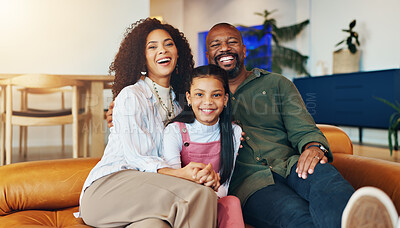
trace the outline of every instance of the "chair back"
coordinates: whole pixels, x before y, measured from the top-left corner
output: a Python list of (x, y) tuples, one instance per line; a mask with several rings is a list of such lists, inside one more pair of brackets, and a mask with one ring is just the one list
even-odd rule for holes
[(0, 81), (0, 84), (4, 84), (2, 85), (8, 84), (14, 86), (16, 86), (28, 88), (42, 88), (46, 89), (51, 88), (51, 89), (63, 87), (68, 86), (82, 86), (85, 84), (84, 83), (71, 78), (54, 75), (40, 74), (23, 74), (25, 75), (18, 76)]

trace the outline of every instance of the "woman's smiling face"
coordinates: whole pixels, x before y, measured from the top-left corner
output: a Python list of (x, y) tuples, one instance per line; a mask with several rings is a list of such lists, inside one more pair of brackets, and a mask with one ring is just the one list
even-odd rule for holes
[(146, 43), (146, 47), (145, 51), (147, 68), (148, 72), (148, 76), (154, 81), (158, 81), (157, 79), (165, 77), (170, 77), (176, 65), (178, 57), (178, 52), (174, 42), (172, 38), (168, 32), (164, 30), (160, 29), (156, 29), (149, 33), (147, 37)]
[(186, 92), (186, 97), (188, 102), (191, 106), (197, 120), (201, 123), (205, 125), (214, 125), (218, 120), (219, 116), (228, 102), (228, 95), (225, 90), (222, 82), (211, 75), (212, 76), (201, 77), (197, 77), (193, 79), (190, 89), (190, 93)]

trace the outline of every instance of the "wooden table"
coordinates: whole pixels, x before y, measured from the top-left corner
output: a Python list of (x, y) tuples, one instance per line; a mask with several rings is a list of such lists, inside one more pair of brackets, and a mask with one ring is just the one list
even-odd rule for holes
[[(104, 85), (114, 81), (114, 76), (106, 75), (60, 75), (58, 76), (70, 77), (87, 82), (90, 87), (89, 105), (90, 127), (90, 146), (89, 157), (101, 157), (103, 154), (105, 146), (104, 135), (104, 112), (103, 95)], [(4, 79), (14, 77), (22, 74), (0, 74), (0, 79)]]

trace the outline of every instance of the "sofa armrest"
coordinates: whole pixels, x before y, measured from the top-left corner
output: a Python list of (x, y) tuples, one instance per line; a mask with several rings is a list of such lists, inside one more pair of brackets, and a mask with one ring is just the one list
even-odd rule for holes
[(345, 179), (348, 180), (355, 189), (366, 186), (373, 186), (379, 188), (389, 195), (394, 203), (397, 210), (400, 214), (400, 163), (371, 158), (345, 154), (334, 154), (334, 160), (332, 164), (336, 167)]
[(336, 153), (353, 154), (353, 145), (350, 139), (346, 133), (340, 128), (332, 125), (321, 124), (317, 124), (317, 126), (325, 136), (327, 139), (332, 153)]
[(79, 204), (79, 196), (84, 182), (90, 171), (99, 160), (99, 158), (81, 158), (79, 159), (67, 159), (40, 161), (17, 163), (0, 167), (0, 216), (8, 214), (17, 211), (37, 209), (52, 210), (76, 206)]

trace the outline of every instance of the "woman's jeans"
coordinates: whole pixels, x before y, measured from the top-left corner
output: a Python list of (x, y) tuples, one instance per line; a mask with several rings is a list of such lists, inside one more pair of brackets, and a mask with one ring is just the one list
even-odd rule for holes
[(289, 176), (284, 178), (277, 174), (273, 173), (275, 184), (268, 186), (257, 191), (249, 197), (243, 209), (244, 218), (245, 222), (256, 227), (281, 227), (306, 228), (319, 227), (328, 228), (332, 227), (336, 228), (340, 228), (342, 213), (349, 199), (354, 192), (354, 188), (344, 179), (334, 166), (330, 164), (322, 164), (318, 163), (313, 174), (309, 174), (306, 179), (299, 178), (297, 173), (295, 172), (297, 163), (292, 168)]

